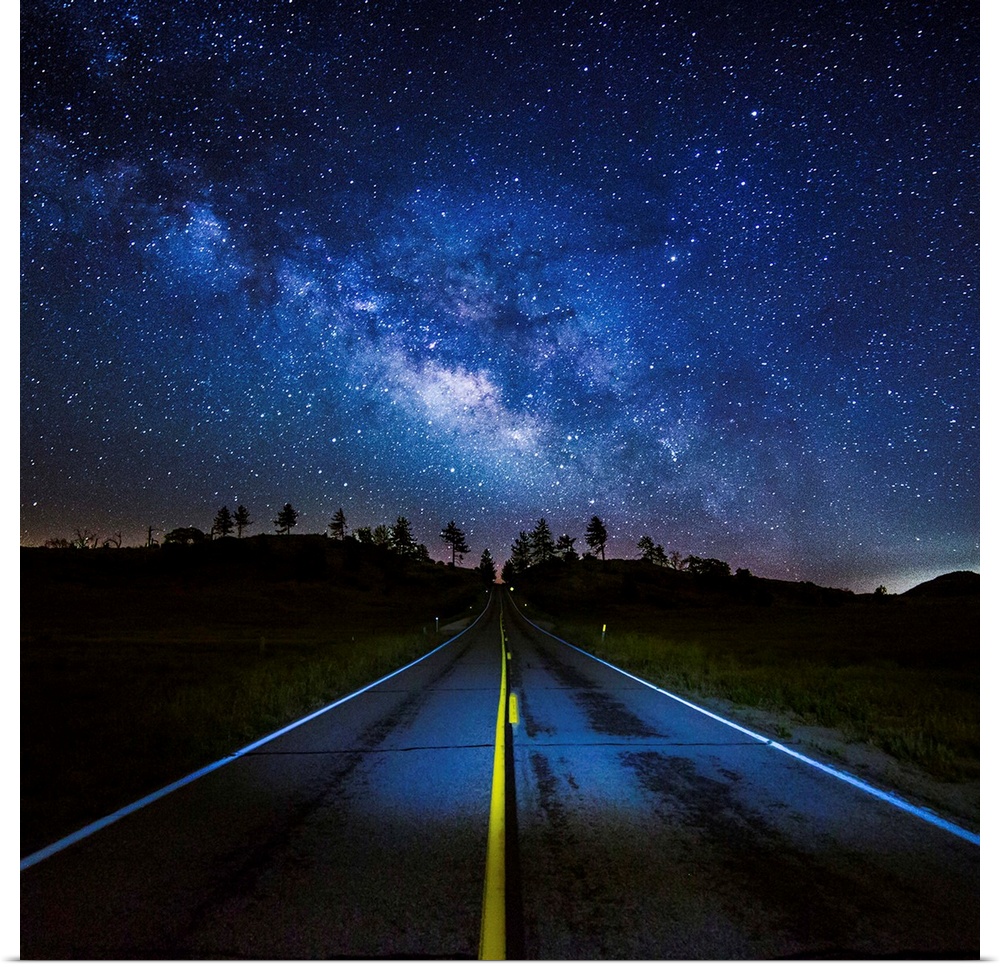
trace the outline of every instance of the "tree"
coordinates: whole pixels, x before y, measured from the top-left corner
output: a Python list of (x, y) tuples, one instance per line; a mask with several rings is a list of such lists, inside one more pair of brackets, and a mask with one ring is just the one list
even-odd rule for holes
[(675, 570), (681, 571), (685, 569), (685, 565), (681, 555), (678, 551), (671, 551), (668, 556), (667, 566)]
[(555, 554), (561, 559), (565, 561), (577, 561), (579, 556), (574, 547), (575, 539), (566, 534), (562, 534), (558, 539), (555, 546)]
[(237, 536), (241, 537), (244, 530), (248, 528), (253, 523), (250, 519), (248, 510), (244, 505), (240, 504), (237, 508), (233, 518), (233, 522), (237, 530)]
[(496, 565), (488, 549), (484, 549), (481, 556), (480, 562), (476, 569), (482, 579), (484, 584), (488, 587), (494, 584), (496, 579)]
[(385, 524), (378, 524), (372, 531), (372, 540), (376, 547), (389, 548), (391, 545), (392, 533), (389, 527)]
[(298, 513), (290, 503), (286, 503), (273, 522), (276, 528), (280, 533), (289, 534), (292, 527), (296, 526)]
[(374, 543), (374, 538), (372, 528), (367, 526), (363, 526), (356, 529), (353, 533), (354, 538), (360, 543), (369, 545)]
[(332, 537), (336, 540), (344, 540), (346, 535), (346, 518), (342, 507), (334, 515), (328, 527), (332, 534)]
[(731, 576), (731, 569), (728, 563), (717, 559), (709, 558), (704, 559), (694, 556), (688, 556), (684, 561), (687, 569), (692, 575), (709, 578), (727, 578)]
[(451, 549), (452, 555), (451, 563), (454, 567), (456, 554), (461, 561), (463, 555), (471, 550), (466, 542), (464, 533), (452, 519), (442, 531), (440, 536)]
[(591, 519), (585, 533), (585, 540), (587, 544), (595, 553), (599, 552), (603, 561), (605, 558), (605, 548), (608, 538), (608, 533), (603, 523), (599, 517), (595, 515)]
[(70, 542), (74, 548), (87, 549), (92, 549), (98, 547), (99, 537), (97, 533), (91, 531), (87, 528), (79, 529), (78, 527), (74, 538)]
[(555, 542), (550, 528), (545, 518), (540, 518), (530, 535), (532, 565), (543, 563), (555, 557)]
[(405, 516), (399, 516), (391, 529), (390, 545), (395, 552), (404, 557), (413, 557), (416, 553), (416, 543), (412, 535), (410, 522)]
[(164, 539), (164, 544), (199, 544), (207, 541), (207, 536), (198, 528), (192, 526), (177, 528), (165, 534)]
[[(522, 530), (511, 546), (511, 553), (504, 570), (504, 581), (510, 581), (513, 575), (523, 574), (533, 563), (531, 541), (528, 534)], [(510, 573), (508, 577), (508, 568)]]
[(501, 578), (504, 583), (512, 584), (518, 575), (518, 573), (514, 569), (511, 561), (509, 558), (504, 564), (501, 570)]
[(227, 506), (223, 506), (218, 512), (214, 520), (212, 528), (213, 534), (222, 537), (228, 536), (232, 531), (234, 527), (234, 519)]
[(667, 566), (668, 559), (662, 545), (655, 544), (650, 536), (644, 535), (638, 542), (637, 546), (641, 553), (641, 559), (655, 564), (659, 566)]

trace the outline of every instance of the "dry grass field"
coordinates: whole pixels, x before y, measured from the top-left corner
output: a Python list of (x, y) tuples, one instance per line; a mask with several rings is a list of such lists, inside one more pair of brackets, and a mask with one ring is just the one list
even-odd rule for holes
[[(405, 562), (386, 551), (306, 535), (217, 541), (203, 546), (105, 550), (21, 549), (21, 830), (22, 856), (393, 670), (445, 639), (435, 628), (478, 613), (486, 597), (476, 574), (468, 569)], [(517, 580), (515, 599), (532, 616), (576, 644), (675, 692), (767, 716), (782, 737), (803, 726), (827, 731), (917, 769), (941, 785), (975, 783), (979, 767), (979, 585), (969, 579), (930, 592), (878, 597), (748, 576), (708, 580), (635, 561), (586, 561), (538, 566)]]
[(518, 580), (518, 600), (552, 624), (557, 634), (655, 683), (690, 697), (703, 696), (724, 700), (734, 706), (784, 714), (792, 722), (838, 730), (847, 741), (865, 743), (944, 782), (965, 782), (979, 778), (979, 603), (977, 574), (900, 595), (863, 595), (801, 583), (764, 580), (745, 575), (709, 581), (636, 561), (585, 561), (573, 566), (553, 565)]
[(402, 562), (392, 554), (316, 538), (291, 536), (222, 541), (200, 547), (104, 550), (21, 550), (21, 820), (22, 856), (413, 660), (444, 639), (434, 628), (478, 612), (485, 600), (484, 590), (471, 570)]

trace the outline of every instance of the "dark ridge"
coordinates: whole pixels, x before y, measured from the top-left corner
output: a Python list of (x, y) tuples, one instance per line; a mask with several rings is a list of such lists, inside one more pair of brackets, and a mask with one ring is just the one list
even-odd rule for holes
[(931, 580), (920, 584), (903, 593), (904, 596), (919, 597), (951, 597), (978, 596), (980, 592), (980, 576), (977, 572), (962, 570), (941, 575)]

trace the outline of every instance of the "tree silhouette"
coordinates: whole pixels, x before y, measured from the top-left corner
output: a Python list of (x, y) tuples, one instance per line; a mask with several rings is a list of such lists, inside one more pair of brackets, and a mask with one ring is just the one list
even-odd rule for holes
[(463, 554), (470, 552), (470, 548), (466, 542), (464, 533), (452, 519), (442, 531), (440, 536), (451, 549), (452, 555), (452, 567), (455, 564), (456, 554), (461, 561)]
[(211, 532), (220, 537), (228, 536), (234, 528), (234, 519), (227, 506), (223, 506), (218, 512), (214, 520)]
[(519, 575), (524, 573), (533, 563), (531, 539), (527, 533), (522, 530), (511, 546), (511, 553), (504, 571), (504, 579), (509, 581), (508, 568), (511, 575)]
[(729, 563), (713, 558), (700, 558), (692, 555), (685, 558), (684, 563), (689, 573), (696, 576), (716, 579), (721, 578), (727, 578), (731, 576), (731, 569)]
[(88, 528), (78, 529), (76, 531), (75, 536), (71, 541), (71, 545), (76, 548), (87, 549), (97, 548), (99, 539), (97, 532), (91, 532)]
[(372, 531), (372, 538), (373, 542), (377, 547), (388, 548), (391, 546), (392, 538), (392, 533), (389, 527), (385, 524), (378, 524)]
[(576, 539), (571, 537), (567, 534), (563, 534), (557, 539), (555, 547), (555, 552), (556, 556), (565, 561), (575, 561), (579, 559), (579, 555), (573, 546)]
[(286, 503), (278, 515), (273, 521), (273, 523), (280, 533), (289, 534), (292, 527), (296, 526), (298, 513), (290, 503)]
[(599, 517), (595, 515), (591, 519), (588, 525), (585, 535), (585, 540), (588, 546), (594, 551), (600, 553), (602, 561), (605, 559), (605, 548), (608, 538), (608, 534), (604, 524)]
[(410, 521), (404, 516), (399, 516), (391, 529), (390, 543), (393, 550), (402, 557), (415, 557), (417, 546), (412, 534)]
[(248, 528), (253, 523), (249, 516), (249, 512), (245, 506), (240, 504), (237, 508), (233, 518), (233, 522), (237, 530), (237, 536), (241, 537), (244, 530)]
[(650, 536), (644, 535), (638, 542), (637, 546), (641, 553), (641, 559), (655, 564), (659, 566), (668, 566), (668, 558), (662, 545), (655, 544)]
[(505, 583), (510, 584), (513, 582), (520, 572), (517, 572), (514, 567), (512, 560), (508, 559), (504, 564), (501, 573), (501, 578)]
[(481, 556), (480, 562), (476, 569), (482, 579), (484, 584), (488, 587), (495, 583), (496, 577), (496, 565), (488, 549), (484, 549)]
[(177, 544), (199, 544), (205, 542), (208, 538), (200, 529), (192, 526), (176, 528), (164, 535), (164, 545)]
[(555, 542), (551, 531), (545, 518), (540, 518), (530, 535), (531, 552), (532, 564), (538, 564), (543, 563), (555, 557)]
[(342, 507), (334, 515), (328, 526), (335, 540), (344, 540), (346, 533), (346, 518)]

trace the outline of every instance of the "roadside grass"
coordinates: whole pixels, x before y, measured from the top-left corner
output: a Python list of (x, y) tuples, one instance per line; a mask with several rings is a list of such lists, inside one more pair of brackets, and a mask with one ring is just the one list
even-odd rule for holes
[(404, 581), (388, 595), (379, 590), (337, 587), (327, 582), (213, 581), (61, 582), (22, 586), (21, 699), (21, 840), (22, 856), (377, 679), (426, 653), (449, 635), (435, 634), (435, 616), (444, 624), (477, 613), (483, 601), (475, 580), (443, 571), (409, 587)]
[(838, 729), (848, 740), (869, 743), (901, 761), (914, 764), (936, 779), (955, 782), (976, 779), (979, 773), (979, 648), (978, 609), (963, 600), (861, 600), (835, 607), (759, 607), (719, 604), (713, 607), (671, 609), (654, 618), (647, 608), (622, 608), (607, 616), (608, 631), (603, 637), (598, 622), (555, 616), (556, 634), (648, 680), (687, 697), (717, 697), (741, 706), (788, 714), (801, 723)]

